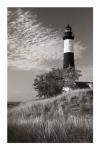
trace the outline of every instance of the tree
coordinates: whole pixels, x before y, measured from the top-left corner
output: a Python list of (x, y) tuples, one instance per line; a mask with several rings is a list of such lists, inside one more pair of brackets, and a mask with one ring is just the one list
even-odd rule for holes
[(37, 75), (35, 79), (34, 78), (34, 82), (33, 85), (35, 89), (38, 93), (38, 95), (36, 96), (43, 97), (41, 96), (48, 97), (49, 97), (57, 95), (63, 92), (62, 91), (62, 90), (64, 86), (70, 87), (71, 88), (75, 88), (76, 84), (75, 85), (75, 80), (77, 80), (78, 79), (80, 75), (74, 68), (70, 67), (63, 69), (51, 69), (53, 70), (49, 72), (41, 75)]

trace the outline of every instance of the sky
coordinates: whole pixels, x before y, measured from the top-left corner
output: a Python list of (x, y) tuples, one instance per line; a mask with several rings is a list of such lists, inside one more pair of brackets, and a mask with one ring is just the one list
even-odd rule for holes
[(8, 101), (25, 101), (30, 100), (35, 98), (37, 93), (32, 86), (34, 79), (38, 74), (42, 74), (49, 71), (53, 68), (63, 68), (63, 45), (64, 43), (62, 38), (64, 31), (64, 29), (69, 23), (72, 28), (73, 33), (75, 37), (74, 44), (75, 66), (75, 68), (82, 71), (82, 77), (79, 79), (82, 81), (93, 81), (93, 8), (8, 8), (8, 15), (7, 19), (8, 25), (8, 47), (7, 45), (8, 53)]

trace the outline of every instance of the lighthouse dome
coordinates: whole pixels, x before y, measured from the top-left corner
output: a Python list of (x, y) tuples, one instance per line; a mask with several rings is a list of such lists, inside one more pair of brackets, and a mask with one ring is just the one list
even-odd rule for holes
[(69, 23), (65, 28), (63, 38), (63, 40), (68, 39), (72, 39), (73, 41), (74, 37), (72, 31), (72, 29), (69, 25)]
[(70, 28), (69, 23), (65, 28), (65, 32), (71, 32), (71, 26)]

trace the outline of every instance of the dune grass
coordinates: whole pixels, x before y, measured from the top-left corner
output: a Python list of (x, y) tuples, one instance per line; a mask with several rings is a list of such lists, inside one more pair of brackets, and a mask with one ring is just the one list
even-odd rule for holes
[(89, 143), (93, 142), (93, 116), (93, 92), (92, 90), (88, 90), (84, 89), (86, 90), (77, 90), (71, 91), (68, 93), (62, 94), (55, 97), (49, 98), (51, 99), (46, 99), (37, 101), (33, 101), (27, 102), (16, 107), (8, 110), (8, 142), (17, 143)]

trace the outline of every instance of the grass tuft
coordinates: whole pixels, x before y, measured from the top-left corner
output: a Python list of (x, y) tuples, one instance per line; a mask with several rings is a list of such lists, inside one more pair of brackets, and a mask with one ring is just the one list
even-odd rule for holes
[(49, 99), (34, 101), (27, 102), (18, 106), (8, 109), (8, 142), (11, 143), (89, 143), (93, 142), (93, 116), (93, 92), (92, 90), (88, 90), (84, 89), (86, 90), (78, 90), (70, 91), (69, 93), (65, 93)]

